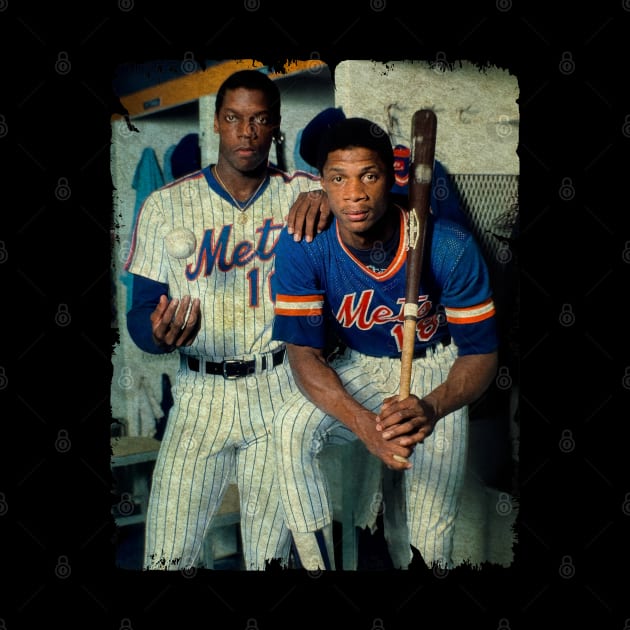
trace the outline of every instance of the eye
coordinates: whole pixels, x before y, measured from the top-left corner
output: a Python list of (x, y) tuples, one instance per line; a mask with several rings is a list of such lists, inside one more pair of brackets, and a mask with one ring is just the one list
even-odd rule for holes
[(235, 122), (237, 119), (236, 115), (231, 113), (229, 113), (225, 115), (225, 120), (228, 122)]
[(257, 124), (261, 125), (266, 126), (270, 123), (270, 119), (268, 115), (266, 114), (261, 114), (254, 117), (254, 123)]

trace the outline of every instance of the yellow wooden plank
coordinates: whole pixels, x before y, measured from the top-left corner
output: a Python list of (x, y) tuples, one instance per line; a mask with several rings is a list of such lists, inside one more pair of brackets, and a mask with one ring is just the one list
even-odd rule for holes
[[(251, 68), (264, 68), (261, 62), (250, 59), (248, 60), (233, 60), (220, 63), (194, 73), (166, 81), (160, 84), (146, 88), (120, 98), (120, 102), (127, 111), (130, 118), (146, 115), (195, 101), (204, 95), (215, 94), (222, 82), (235, 71)], [(269, 73), (270, 78), (275, 80), (296, 72), (301, 72), (319, 66), (325, 65), (322, 61), (314, 59), (303, 61), (299, 60), (287, 61), (284, 66), (283, 71)], [(123, 118), (119, 113), (112, 116), (113, 120)]]

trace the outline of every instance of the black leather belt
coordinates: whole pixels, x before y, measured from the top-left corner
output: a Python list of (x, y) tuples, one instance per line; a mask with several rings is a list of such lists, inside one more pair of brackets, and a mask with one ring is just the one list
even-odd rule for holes
[[(256, 369), (256, 361), (252, 359), (248, 361), (236, 360), (228, 360), (220, 362), (204, 362), (205, 374), (220, 375), (229, 380), (239, 378), (255, 373)], [(262, 355), (261, 360), (261, 370), (263, 370), (280, 365), (284, 359), (286, 348), (284, 347), (275, 350), (272, 354), (272, 366), (267, 366), (267, 355)], [(194, 357), (188, 356), (186, 360), (189, 369), (196, 372), (200, 372), (200, 360)]]
[(432, 345), (427, 346), (417, 351), (413, 355), (414, 359), (421, 358), (425, 357), (428, 350), (437, 348), (440, 345), (444, 347), (448, 346), (451, 342), (451, 338), (450, 336), (444, 339), (443, 339)]

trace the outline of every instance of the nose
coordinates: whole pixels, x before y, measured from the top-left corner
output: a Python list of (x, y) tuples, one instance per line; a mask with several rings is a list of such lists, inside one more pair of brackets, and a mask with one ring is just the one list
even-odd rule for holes
[(256, 124), (252, 121), (243, 121), (240, 125), (239, 131), (241, 136), (248, 137), (254, 137), (256, 134)]
[(350, 200), (356, 200), (361, 199), (367, 197), (366, 189), (360, 177), (355, 178), (350, 178), (348, 179), (344, 188), (345, 197)]

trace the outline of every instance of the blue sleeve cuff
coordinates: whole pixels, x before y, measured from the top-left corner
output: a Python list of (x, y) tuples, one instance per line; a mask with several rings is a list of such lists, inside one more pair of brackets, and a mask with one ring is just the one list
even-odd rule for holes
[(153, 354), (165, 354), (169, 351), (157, 346), (154, 342), (150, 317), (158, 303), (161, 295), (168, 295), (168, 285), (133, 274), (132, 305), (127, 314), (127, 329), (134, 343), (143, 351)]

